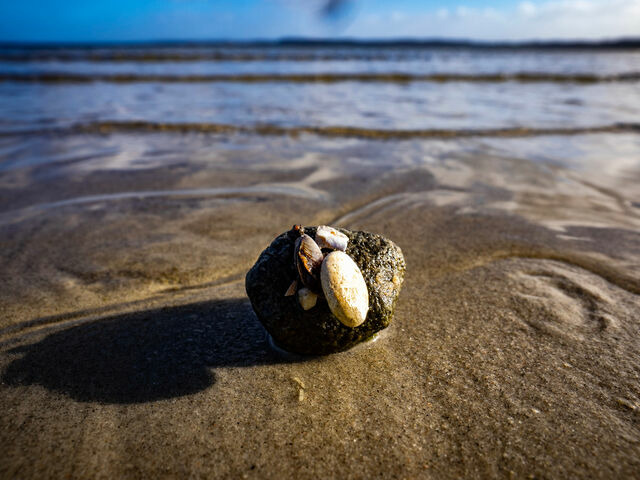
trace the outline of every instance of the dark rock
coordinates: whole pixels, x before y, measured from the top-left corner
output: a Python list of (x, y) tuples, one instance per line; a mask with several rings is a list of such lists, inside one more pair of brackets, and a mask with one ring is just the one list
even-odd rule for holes
[[(263, 251), (255, 264), (246, 275), (245, 288), (258, 318), (277, 344), (287, 351), (305, 354), (325, 354), (345, 350), (369, 338), (390, 324), (404, 275), (405, 261), (400, 248), (389, 240), (379, 235), (366, 232), (337, 229), (350, 237), (346, 252), (358, 265), (366, 282), (369, 293), (369, 309), (366, 320), (360, 326), (353, 328), (343, 325), (331, 312), (325, 300), (320, 297), (315, 307), (305, 311), (298, 302), (297, 295), (283, 296), (292, 282), (298, 277), (293, 258), (294, 245), (298, 234), (294, 232), (286, 232), (279, 236)], [(315, 227), (306, 227), (305, 232), (313, 237), (315, 233)]]

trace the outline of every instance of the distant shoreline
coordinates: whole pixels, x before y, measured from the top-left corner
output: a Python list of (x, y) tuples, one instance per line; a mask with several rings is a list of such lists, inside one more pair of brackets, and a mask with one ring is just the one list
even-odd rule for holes
[(519, 41), (486, 41), (462, 39), (353, 39), (299, 38), (293, 37), (271, 40), (172, 40), (168, 39), (137, 41), (91, 42), (16, 42), (0, 41), (0, 49), (83, 49), (116, 48), (122, 49), (133, 48), (174, 48), (178, 47), (201, 48), (223, 47), (230, 48), (270, 48), (277, 47), (310, 48), (439, 48), (498, 49), (617, 49), (640, 49), (640, 37), (596, 40), (541, 40)]
[[(515, 82), (524, 83), (567, 83), (582, 84), (636, 82), (640, 81), (640, 72), (633, 72), (611, 75), (598, 75), (577, 73), (571, 74), (561, 74), (549, 72), (521, 72), (485, 74), (436, 73), (428, 74), (415, 74), (398, 72), (380, 73), (317, 73), (287, 74), (273, 73), (251, 74), (193, 74), (189, 75), (117, 73), (109, 74), (82, 74), (63, 72), (5, 73), (0, 71), (0, 82), (40, 83), (45, 84), (84, 83), (104, 82), (113, 83), (267, 83), (339, 83), (346, 82), (391, 83), (407, 84), (417, 82), (443, 83), (456, 82), (493, 83)], [(9, 61), (11, 60), (0, 55), (0, 61)], [(108, 61), (123, 61), (121, 58)], [(172, 58), (171, 62), (181, 60)], [(59, 61), (71, 59), (57, 59)], [(127, 61), (134, 61), (131, 57)]]

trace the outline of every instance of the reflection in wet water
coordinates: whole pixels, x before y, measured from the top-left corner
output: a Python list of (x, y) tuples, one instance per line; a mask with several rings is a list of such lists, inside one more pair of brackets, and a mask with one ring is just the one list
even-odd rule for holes
[[(60, 264), (44, 261), (42, 269), (63, 269), (64, 275), (50, 277), (51, 287), (37, 286), (39, 294), (48, 289), (56, 297), (93, 285), (104, 299), (125, 295), (131, 301), (173, 286), (207, 284), (218, 278), (237, 274), (250, 265), (251, 257), (239, 252), (253, 249), (293, 223), (333, 223), (348, 227), (367, 228), (368, 223), (384, 223), (408, 212), (450, 208), (452, 215), (499, 214), (524, 218), (569, 238), (573, 226), (639, 229), (640, 215), (633, 203), (638, 187), (638, 143), (636, 135), (609, 134), (501, 139), (374, 141), (358, 139), (326, 139), (310, 136), (299, 138), (158, 133), (152, 134), (66, 135), (55, 137), (3, 138), (4, 171), (0, 181), (0, 226), (18, 242), (33, 244), (33, 253), (10, 261), (20, 270), (22, 263), (40, 264), (38, 242), (58, 236), (69, 238), (70, 227), (84, 252), (70, 269), (63, 253)], [(189, 260), (169, 254), (184, 249), (201, 253)], [(240, 233), (257, 226), (264, 233), (254, 239)], [(124, 290), (113, 286), (115, 279), (122, 278)], [(199, 255), (209, 255), (206, 269)], [(575, 238), (581, 246), (590, 245), (582, 238)], [(16, 292), (8, 291), (7, 300)], [(20, 293), (31, 295), (28, 288)]]

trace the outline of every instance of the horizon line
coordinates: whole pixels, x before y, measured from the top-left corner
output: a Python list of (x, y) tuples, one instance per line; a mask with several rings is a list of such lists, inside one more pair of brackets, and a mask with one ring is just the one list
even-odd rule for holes
[(188, 46), (196, 47), (219, 46), (255, 47), (284, 46), (313, 47), (325, 46), (364, 47), (437, 47), (506, 48), (640, 48), (640, 37), (611, 37), (599, 39), (538, 39), (516, 40), (486, 40), (469, 38), (439, 37), (397, 37), (391, 38), (323, 37), (284, 36), (272, 39), (261, 38), (251, 39), (163, 39), (86, 41), (82, 40), (54, 41), (12, 41), (0, 40), (0, 48), (81, 48), (104, 47), (165, 47)]

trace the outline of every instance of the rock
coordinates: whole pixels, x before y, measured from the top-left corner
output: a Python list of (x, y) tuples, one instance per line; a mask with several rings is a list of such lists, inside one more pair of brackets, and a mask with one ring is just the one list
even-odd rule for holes
[[(353, 328), (345, 325), (332, 313), (325, 299), (319, 296), (315, 306), (305, 311), (300, 304), (296, 295), (284, 296), (289, 287), (297, 277), (297, 268), (292, 260), (295, 243), (299, 235), (292, 231), (281, 234), (262, 253), (246, 276), (245, 287), (257, 317), (278, 345), (288, 351), (304, 354), (325, 354), (345, 350), (369, 338), (390, 324), (404, 276), (405, 260), (399, 247), (389, 240), (379, 235), (367, 232), (337, 229), (349, 238), (346, 252), (355, 262), (362, 273), (369, 295), (369, 307), (365, 322)], [(305, 227), (305, 233), (315, 237), (315, 227)]]

